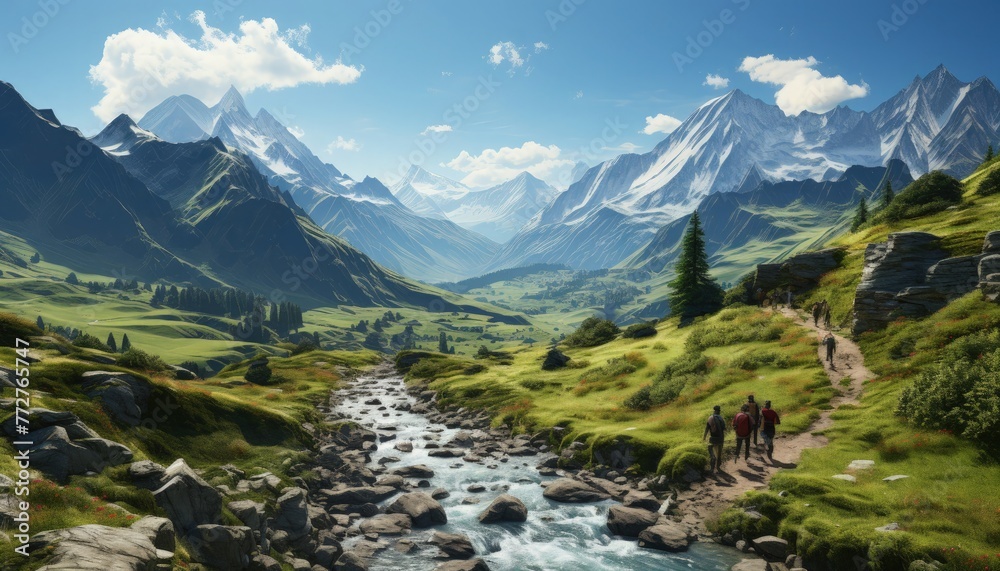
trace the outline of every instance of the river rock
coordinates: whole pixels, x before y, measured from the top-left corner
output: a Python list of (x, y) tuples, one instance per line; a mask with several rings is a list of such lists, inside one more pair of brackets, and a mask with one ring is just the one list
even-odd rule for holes
[[(115, 528), (93, 524), (42, 532), (32, 536), (29, 542), (29, 549), (33, 554), (49, 551), (41, 570), (70, 569), (84, 571), (107, 571), (123, 569), (132, 570), (153, 570), (161, 560), (156, 547), (144, 531), (125, 528)], [(165, 558), (167, 552), (160, 552)]]
[(222, 569), (242, 570), (248, 568), (250, 563), (250, 555), (255, 546), (251, 529), (244, 526), (226, 526), (211, 524), (197, 526), (189, 536), (188, 541), (191, 547), (192, 557), (197, 562)]
[(307, 506), (307, 491), (301, 488), (288, 488), (276, 501), (274, 520), (273, 528), (288, 532), (289, 541), (294, 542), (306, 537), (311, 533), (313, 528)]
[(220, 493), (206, 482), (185, 463), (184, 459), (177, 459), (168, 469), (149, 461), (135, 462), (128, 469), (135, 485), (152, 491), (157, 504), (164, 510), (178, 531), (186, 535), (202, 524), (214, 524), (220, 522), (222, 502)]
[(392, 471), (392, 474), (398, 475), (407, 478), (430, 478), (434, 477), (434, 471), (425, 465), (413, 465), (411, 466), (406, 466), (397, 468)]
[(476, 558), (465, 561), (451, 561), (443, 563), (437, 566), (434, 571), (489, 571), (490, 569), (486, 563), (481, 559)]
[(744, 559), (731, 567), (731, 571), (771, 571), (771, 567), (768, 562), (762, 559)]
[(788, 541), (771, 535), (756, 538), (752, 542), (755, 549), (758, 554), (773, 561), (784, 561), (788, 554)]
[(543, 492), (543, 496), (554, 501), (566, 503), (587, 503), (605, 500), (610, 498), (610, 495), (602, 491), (599, 491), (582, 482), (568, 478), (561, 478), (554, 481), (547, 486)]
[(480, 523), (485, 524), (504, 522), (524, 522), (527, 520), (528, 510), (521, 500), (509, 494), (502, 494), (495, 499), (479, 516)]
[(392, 514), (380, 514), (365, 520), (359, 524), (359, 528), (364, 534), (373, 533), (390, 536), (397, 535), (402, 535), (408, 533), (412, 527), (412, 520), (408, 515), (401, 513), (394, 513)]
[(349, 551), (342, 554), (340, 558), (336, 562), (333, 567), (334, 571), (368, 571), (368, 567), (365, 559), (359, 554)]
[(658, 521), (659, 517), (658, 513), (638, 508), (632, 508), (619, 505), (612, 505), (608, 513), (607, 525), (609, 529), (613, 534), (627, 537), (638, 537), (641, 532), (652, 526)]
[(674, 523), (661, 523), (645, 529), (638, 534), (639, 539), (638, 544), (641, 547), (671, 552), (685, 551), (693, 539), (689, 534)]
[(408, 441), (396, 441), (393, 447), (400, 452), (409, 453), (413, 451), (413, 443)]
[(152, 391), (150, 383), (126, 373), (101, 371), (90, 371), (83, 373), (80, 388), (88, 397), (99, 400), (102, 407), (112, 419), (130, 426), (138, 426), (147, 411), (149, 399)]
[(658, 499), (651, 492), (635, 490), (630, 490), (623, 499), (623, 504), (625, 507), (636, 508), (657, 512), (663, 503)]
[(386, 508), (386, 513), (400, 513), (408, 515), (413, 521), (414, 527), (423, 528), (447, 523), (447, 515), (441, 504), (423, 492), (414, 492), (402, 495)]
[(460, 534), (453, 534), (436, 531), (427, 543), (437, 546), (445, 557), (451, 559), (472, 559), (475, 555), (475, 550), (470, 540), (467, 536)]

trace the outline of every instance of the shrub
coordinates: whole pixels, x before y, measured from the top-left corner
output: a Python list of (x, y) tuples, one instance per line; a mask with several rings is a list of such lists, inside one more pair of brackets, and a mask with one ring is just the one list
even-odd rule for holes
[(41, 331), (34, 322), (26, 320), (9, 313), (0, 313), (0, 346), (9, 347), (14, 347), (16, 343), (16, 339), (20, 338), (27, 341), (27, 337), (41, 334)]
[(624, 401), (623, 405), (627, 408), (634, 410), (643, 410), (671, 402), (677, 398), (690, 381), (695, 380), (709, 370), (708, 359), (700, 353), (686, 353), (672, 362), (667, 364), (650, 385), (642, 388)]
[(933, 171), (922, 176), (904, 189), (880, 215), (885, 221), (896, 222), (905, 219), (918, 217), (942, 211), (952, 205), (960, 203), (962, 199), (963, 187), (960, 181), (940, 171)]
[(980, 183), (977, 190), (977, 194), (981, 196), (988, 196), (1000, 193), (1000, 169), (995, 169), (986, 175)]
[(761, 367), (770, 365), (780, 368), (784, 368), (789, 366), (790, 360), (788, 356), (774, 351), (758, 350), (751, 350), (742, 354), (732, 361), (732, 365), (737, 368), (745, 370), (754, 371)]
[(96, 337), (87, 333), (82, 333), (73, 341), (73, 345), (79, 347), (99, 350), (107, 352), (111, 352), (110, 347)]
[(169, 367), (160, 357), (135, 348), (131, 348), (118, 358), (117, 365), (137, 370), (146, 371), (160, 371), (165, 370)]
[(259, 385), (264, 385), (268, 384), (272, 376), (272, 370), (266, 365), (257, 365), (250, 367), (244, 377), (248, 382)]
[(635, 372), (640, 367), (627, 357), (623, 356), (608, 360), (608, 364), (586, 372), (581, 376), (578, 384), (573, 391), (577, 396), (582, 396), (593, 390), (605, 390), (614, 386), (624, 388), (623, 378)]
[(622, 330), (610, 320), (592, 317), (585, 320), (576, 331), (567, 337), (564, 342), (567, 346), (574, 347), (590, 347), (604, 344), (614, 339)]
[(652, 402), (651, 393), (652, 388), (649, 384), (641, 388), (635, 393), (623, 401), (623, 406), (631, 410), (647, 410), (653, 406)]
[(520, 382), (520, 385), (526, 389), (532, 391), (536, 391), (540, 390), (544, 388), (546, 384), (544, 381), (536, 379), (527, 379)]
[(309, 352), (315, 351), (320, 349), (314, 340), (307, 338), (297, 344), (295, 348), (291, 350), (291, 355), (293, 356)]
[(996, 435), (1000, 429), (1000, 349), (996, 348), (1000, 342), (1000, 332), (995, 331), (988, 333), (976, 333), (954, 343), (944, 350), (941, 361), (922, 375), (913, 385), (904, 389), (900, 397), (897, 412), (919, 426), (947, 430), (975, 442), (994, 453), (1000, 451), (1000, 443)]
[(631, 325), (625, 329), (622, 335), (625, 338), (634, 339), (655, 336), (657, 333), (655, 326), (655, 322), (648, 322), (646, 323), (639, 323)]

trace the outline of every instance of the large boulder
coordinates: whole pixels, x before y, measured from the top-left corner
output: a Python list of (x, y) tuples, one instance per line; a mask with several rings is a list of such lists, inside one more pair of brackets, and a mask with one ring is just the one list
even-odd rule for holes
[(100, 371), (89, 371), (82, 374), (81, 390), (89, 397), (99, 400), (102, 407), (113, 420), (132, 426), (138, 426), (147, 410), (152, 390), (148, 381), (139, 379), (127, 373)]
[(380, 535), (394, 536), (403, 535), (409, 533), (412, 527), (412, 520), (408, 515), (400, 513), (393, 514), (380, 514), (362, 521), (359, 525), (359, 529), (365, 534), (374, 533)]
[(609, 499), (611, 496), (604, 492), (596, 489), (585, 483), (569, 478), (561, 478), (554, 481), (547, 486), (543, 492), (543, 496), (554, 501), (566, 503), (587, 503), (600, 501)]
[(795, 291), (802, 291), (816, 286), (821, 276), (838, 266), (842, 253), (836, 249), (826, 249), (813, 252), (807, 252), (795, 255), (782, 262), (774, 264), (762, 264), (758, 266), (751, 292), (760, 288), (764, 293), (783, 287), (792, 286)]
[(268, 520), (266, 516), (265, 507), (263, 503), (255, 502), (251, 500), (230, 501), (227, 505), (228, 509), (246, 526), (253, 530), (255, 542), (261, 547), (261, 551), (268, 552), (270, 546), (268, 538)]
[(445, 533), (437, 531), (433, 534), (428, 543), (439, 548), (444, 557), (451, 559), (472, 559), (475, 555), (475, 550), (469, 538), (466, 535)]
[(655, 512), (658, 512), (663, 503), (654, 495), (648, 491), (630, 490), (623, 499), (623, 505), (626, 507), (637, 508)]
[(276, 502), (273, 528), (287, 532), (289, 541), (294, 542), (306, 537), (311, 533), (313, 529), (307, 506), (307, 491), (301, 488), (286, 488)]
[(130, 528), (143, 533), (149, 537), (155, 548), (171, 552), (175, 551), (176, 547), (176, 538), (175, 529), (172, 522), (168, 519), (154, 516), (146, 516), (133, 523)]
[(414, 492), (402, 495), (386, 508), (386, 513), (399, 513), (408, 515), (412, 519), (414, 527), (423, 528), (447, 523), (447, 515), (440, 503), (427, 494), (419, 492)]
[(479, 516), (480, 523), (485, 524), (504, 522), (524, 522), (527, 520), (528, 510), (521, 500), (509, 494), (502, 494), (493, 501)]
[(155, 500), (182, 534), (187, 535), (203, 524), (218, 524), (221, 520), (222, 501), (220, 493), (190, 468), (183, 459), (179, 459), (166, 468), (149, 461), (136, 462), (130, 466), (129, 471), (135, 485), (151, 490)]
[(659, 524), (649, 527), (638, 534), (639, 539), (638, 544), (641, 547), (671, 552), (678, 552), (687, 550), (693, 538), (687, 531), (672, 523), (659, 523)]
[(12, 440), (25, 441), (33, 444), (15, 446), (19, 451), (27, 450), (32, 460), (32, 467), (41, 471), (54, 480), (63, 483), (71, 476), (92, 472), (99, 473), (106, 468), (132, 462), (133, 452), (122, 444), (101, 438), (73, 413), (32, 407), (25, 416), (32, 430), (26, 435), (17, 434), (17, 427), (13, 416), (3, 423), (2, 429)]
[(197, 562), (221, 569), (232, 570), (241, 570), (249, 568), (252, 553), (255, 547), (252, 531), (249, 527), (241, 526), (237, 527), (210, 524), (197, 526), (188, 537), (188, 541), (192, 549), (192, 558)]
[(784, 561), (788, 554), (788, 541), (771, 535), (756, 538), (752, 542), (755, 549), (758, 554), (774, 561)]
[(638, 537), (641, 532), (654, 525), (659, 520), (659, 514), (657, 513), (638, 508), (632, 508), (619, 505), (614, 505), (609, 509), (608, 516), (607, 525), (609, 529), (613, 534), (627, 537)]
[(70, 569), (84, 571), (154, 571), (159, 563), (169, 563), (158, 558), (162, 556), (166, 559), (167, 552), (158, 554), (157, 549), (145, 532), (126, 528), (115, 528), (92, 524), (38, 533), (30, 539), (28, 548), (33, 553), (49, 552), (40, 570), (50, 571)]

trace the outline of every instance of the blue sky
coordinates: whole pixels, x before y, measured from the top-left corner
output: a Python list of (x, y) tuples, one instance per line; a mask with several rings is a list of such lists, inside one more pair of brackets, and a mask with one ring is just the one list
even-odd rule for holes
[[(622, 152), (647, 152), (699, 105), (736, 87), (772, 104), (777, 94), (784, 111), (821, 110), (841, 102), (855, 109), (869, 110), (942, 62), (960, 79), (999, 78), (993, 37), (1000, 8), (992, 1), (880, 0), (825, 2), (798, 0), (747, 0), (610, 2), (593, 0), (478, 2), (403, 0), (312, 2), (235, 0), (159, 2), (84, 2), (80, 0), (37, 0), (0, 3), (0, 26), (6, 39), (0, 47), (0, 79), (11, 83), (36, 107), (53, 107), (61, 120), (93, 135), (116, 113), (127, 109), (136, 118), (168, 94), (193, 93), (212, 105), (232, 82), (242, 89), (252, 113), (263, 106), (292, 128), (321, 157), (357, 179), (369, 174), (390, 182), (413, 159), (428, 169), (481, 188), (525, 169), (561, 187), (573, 162), (581, 159), (591, 165)], [(150, 87), (148, 69), (159, 70)]]

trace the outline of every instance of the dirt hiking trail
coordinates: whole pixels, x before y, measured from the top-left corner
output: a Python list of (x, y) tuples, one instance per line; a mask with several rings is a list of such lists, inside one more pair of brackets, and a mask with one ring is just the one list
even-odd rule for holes
[[(683, 515), (683, 522), (700, 534), (706, 533), (705, 522), (718, 516), (736, 500), (750, 490), (765, 489), (777, 471), (796, 467), (803, 450), (824, 447), (828, 439), (815, 433), (832, 426), (831, 413), (842, 404), (857, 404), (865, 382), (875, 376), (865, 367), (860, 348), (851, 340), (831, 331), (837, 341), (833, 364), (826, 362), (826, 348), (820, 342), (817, 354), (833, 386), (839, 393), (830, 400), (831, 409), (822, 411), (819, 417), (805, 432), (794, 435), (781, 434), (780, 424), (776, 436), (773, 462), (767, 459), (762, 437), (758, 439), (759, 447), (752, 447), (749, 463), (741, 459), (734, 464), (735, 439), (731, 431), (727, 435), (724, 452), (726, 459), (721, 473), (706, 475), (706, 479), (692, 484), (690, 488), (679, 493), (677, 499), (678, 508)], [(801, 326), (813, 331), (819, 342), (829, 331), (821, 325), (815, 326), (811, 317), (805, 318), (794, 310), (786, 307), (778, 311)], [(735, 411), (724, 411), (724, 415), (729, 423)], [(780, 412), (780, 402), (775, 408)], [(761, 396), (760, 403), (767, 397)], [(847, 378), (849, 383), (841, 384)]]

